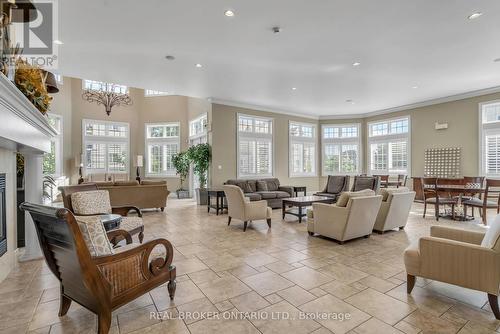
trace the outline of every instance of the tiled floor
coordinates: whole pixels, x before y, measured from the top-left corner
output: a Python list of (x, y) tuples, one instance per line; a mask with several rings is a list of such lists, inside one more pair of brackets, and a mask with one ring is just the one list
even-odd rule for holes
[[(171, 241), (175, 248), (174, 263), (177, 267), (178, 281), (175, 300), (170, 303), (166, 285), (156, 289), (114, 312), (111, 333), (288, 333), (449, 333), (500, 333), (500, 321), (495, 320), (487, 304), (486, 294), (420, 279), (411, 295), (406, 295), (405, 274), (402, 253), (409, 243), (429, 233), (429, 226), (436, 223), (431, 215), (426, 219), (421, 218), (422, 207), (415, 203), (406, 229), (355, 241), (340, 245), (330, 240), (307, 236), (305, 223), (299, 224), (292, 216), (281, 221), (279, 209), (273, 211), (273, 227), (269, 231), (265, 222), (253, 222), (245, 234), (242, 230), (242, 224), (235, 220), (227, 227), (227, 215), (207, 214), (205, 207), (198, 207), (190, 200), (170, 200), (165, 213), (145, 212), (146, 240), (156, 237), (163, 237)], [(0, 286), (0, 333), (91, 333), (96, 331), (96, 316), (73, 302), (67, 317), (57, 317), (59, 288), (57, 282), (41, 260), (20, 264)], [(441, 219), (439, 224), (461, 226), (466, 224)], [(304, 313), (317, 315), (315, 319), (303, 317)], [(161, 311), (161, 317), (150, 315)], [(346, 313), (350, 318), (339, 319)], [(472, 223), (472, 228), (482, 228)]]

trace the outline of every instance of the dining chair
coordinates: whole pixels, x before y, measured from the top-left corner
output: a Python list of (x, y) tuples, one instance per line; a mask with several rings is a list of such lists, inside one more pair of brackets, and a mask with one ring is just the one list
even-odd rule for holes
[(404, 174), (398, 174), (397, 185), (396, 187), (398, 188), (401, 187), (406, 187), (407, 180), (408, 176)]
[(422, 180), (422, 191), (424, 199), (424, 207), (423, 218), (425, 218), (427, 208), (427, 204), (434, 205), (435, 209), (435, 217), (438, 222), (439, 218), (439, 207), (448, 205), (451, 206), (452, 214), (452, 218), (455, 219), (455, 207), (458, 203), (458, 199), (450, 197), (449, 195), (444, 194), (435, 190), (438, 183), (438, 178), (432, 177), (423, 177)]
[(483, 224), (487, 225), (487, 221), (486, 216), (487, 209), (497, 209), (497, 214), (500, 213), (500, 180), (486, 179), (486, 184), (484, 193), (480, 198), (474, 197), (469, 199), (462, 202), (464, 206), (464, 213), (466, 216), (467, 208), (470, 207), (474, 210), (474, 208), (479, 208), (482, 219)]
[(380, 187), (385, 188), (389, 187), (388, 186), (389, 180), (389, 175), (374, 175), (376, 174), (372, 175), (375, 177), (379, 177), (380, 181)]

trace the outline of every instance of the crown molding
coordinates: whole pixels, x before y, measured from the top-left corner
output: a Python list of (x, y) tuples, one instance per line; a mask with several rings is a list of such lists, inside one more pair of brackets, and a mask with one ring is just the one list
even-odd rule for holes
[(218, 104), (235, 107), (249, 109), (259, 111), (269, 112), (274, 113), (281, 114), (303, 118), (311, 119), (315, 120), (319, 120), (320, 118), (319, 116), (294, 112), (271, 108), (263, 106), (238, 102), (234, 101), (218, 99), (213, 98), (209, 98), (209, 102), (214, 104)]
[(420, 102), (400, 106), (386, 109), (379, 110), (361, 114), (345, 115), (329, 115), (319, 116), (319, 120), (334, 119), (347, 119), (366, 118), (381, 115), (402, 111), (444, 103), (449, 102), (457, 101), (469, 98), (481, 96), (500, 92), (500, 86), (497, 86), (489, 88), (463, 93), (447, 96), (445, 97), (427, 100)]

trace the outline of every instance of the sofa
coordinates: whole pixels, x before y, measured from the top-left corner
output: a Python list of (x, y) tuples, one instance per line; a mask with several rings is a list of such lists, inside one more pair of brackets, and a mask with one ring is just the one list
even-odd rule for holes
[(145, 180), (140, 182), (133, 180), (135, 181), (96, 182), (95, 183), (99, 190), (108, 190), (112, 207), (113, 206), (118, 206), (131, 205), (141, 209), (150, 208), (154, 208), (161, 209), (163, 212), (166, 205), (167, 198), (170, 193), (168, 189), (166, 181), (153, 181)]
[(342, 192), (348, 191), (350, 181), (350, 177), (346, 175), (345, 176), (335, 175), (328, 175), (328, 179), (324, 189), (320, 192), (313, 194), (317, 196), (322, 196), (332, 198), (335, 200), (340, 196)]
[(338, 199), (336, 204), (313, 203), (313, 212), (308, 211), (308, 223), (307, 227), (309, 235), (319, 234), (336, 240), (341, 244), (348, 240), (363, 237), (369, 237), (372, 232), (377, 214), (381, 204), (382, 196), (376, 195), (374, 191), (367, 189), (366, 190), (355, 192), (344, 192)]
[(293, 197), (293, 187), (285, 186), (281, 186), (279, 180), (276, 178), (266, 178), (264, 179), (232, 179), (225, 182), (226, 185), (235, 185), (242, 189), (244, 196), (249, 198), (252, 201), (266, 200), (269, 207), (274, 209), (281, 208), (283, 198), (288, 198)]
[(415, 197), (415, 192), (405, 187), (398, 188), (382, 188), (379, 193), (382, 197), (382, 203), (375, 222), (374, 230), (380, 233), (391, 230), (396, 228), (403, 229), (406, 225), (413, 201)]

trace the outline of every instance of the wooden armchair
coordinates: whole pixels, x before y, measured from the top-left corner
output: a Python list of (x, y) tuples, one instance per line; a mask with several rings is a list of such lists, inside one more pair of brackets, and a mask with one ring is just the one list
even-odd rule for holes
[[(153, 289), (167, 282), (170, 299), (174, 299), (176, 284), (176, 268), (172, 265), (173, 253), (173, 248), (170, 242), (164, 239), (156, 239), (115, 254), (100, 256), (92, 256), (75, 217), (68, 209), (64, 209), (27, 203), (22, 203), (20, 208), (30, 213), (33, 219), (41, 248), (48, 266), (60, 282), (60, 301), (59, 316), (65, 316), (73, 300), (98, 316), (98, 334), (107, 334), (110, 328), (112, 311), (126, 304)], [(155, 257), (152, 250), (158, 246), (164, 248), (166, 252), (163, 256)]]
[[(71, 211), (74, 215), (75, 211), (72, 204), (71, 195), (78, 192), (93, 191), (98, 190), (96, 183), (89, 183), (87, 184), (83, 184), (59, 187), (63, 198), (64, 207)], [(124, 218), (120, 227), (131, 235), (138, 234), (138, 240), (142, 243), (144, 236), (144, 225), (131, 219)], [(142, 213), (140, 209), (134, 206), (121, 206), (117, 207), (111, 207), (111, 213), (118, 214), (123, 217), (127, 217), (130, 211), (137, 212), (138, 217), (142, 217)], [(108, 238), (114, 245), (125, 237), (123, 232), (115, 232), (118, 230), (112, 230), (108, 232)], [(96, 212), (91, 215), (106, 214), (102, 212)], [(130, 224), (127, 220), (131, 220)]]

